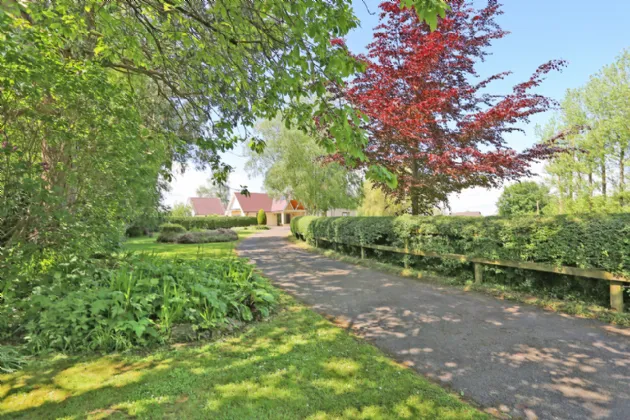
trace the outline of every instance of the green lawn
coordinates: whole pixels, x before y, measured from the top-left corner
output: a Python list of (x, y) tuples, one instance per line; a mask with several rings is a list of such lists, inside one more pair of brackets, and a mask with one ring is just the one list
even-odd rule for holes
[[(160, 243), (156, 242), (157, 234), (153, 237), (130, 238), (125, 243), (124, 248), (131, 251), (153, 253), (158, 254), (164, 257), (197, 258), (213, 258), (232, 255), (236, 242), (211, 243), (205, 244), (182, 244)], [(239, 240), (261, 231), (252, 230), (238, 230)]]
[[(396, 364), (374, 347), (360, 340), (284, 294), (281, 308), (270, 320), (253, 324), (242, 332), (207, 343), (192, 345), (174, 345), (148, 351), (109, 355), (68, 356), (50, 355), (33, 360), (25, 370), (12, 374), (0, 374), (0, 417), (29, 419), (50, 418), (153, 418), (249, 419), (410, 418), (466, 419), (488, 417), (455, 396), (408, 369)], [(154, 244), (148, 238), (129, 241), (129, 248), (160, 252), (164, 255), (196, 256), (195, 246)], [(225, 244), (205, 246), (205, 251), (228, 252)]]

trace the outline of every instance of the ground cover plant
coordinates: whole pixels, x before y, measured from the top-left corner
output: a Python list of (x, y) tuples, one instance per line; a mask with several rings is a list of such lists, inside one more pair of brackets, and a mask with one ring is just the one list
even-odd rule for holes
[(355, 338), (285, 295), (282, 299), (283, 310), (266, 322), (255, 323), (244, 332), (202, 345), (163, 347), (150, 353), (130, 353), (87, 357), (49, 356), (41, 357), (22, 371), (11, 374), (0, 373), (0, 415), (18, 419), (47, 418), (95, 418), (108, 417), (229, 419), (262, 418), (268, 419), (383, 418), (481, 419), (489, 417), (459, 400), (455, 396), (408, 369), (396, 364), (374, 347)]
[[(233, 257), (234, 242), (193, 245), (169, 244), (167, 251), (151, 237), (130, 238), (126, 249), (139, 251), (136, 255), (118, 254), (100, 255), (84, 260), (73, 258), (57, 263), (53, 260), (46, 267), (33, 267), (28, 282), (4, 283), (0, 298), (0, 371), (11, 371), (23, 365), (25, 356), (54, 350), (72, 352), (122, 350), (140, 346), (151, 346), (169, 341), (174, 333), (184, 331), (187, 339), (207, 337), (239, 323), (268, 314), (274, 303), (272, 298), (259, 306), (256, 302), (259, 298), (270, 299), (264, 292), (269, 286), (252, 272), (252, 268)], [(254, 231), (241, 231), (241, 237), (246, 237)], [(165, 260), (160, 257), (177, 257), (173, 260)]]
[(169, 340), (173, 327), (179, 324), (189, 324), (195, 333), (214, 330), (228, 324), (230, 320), (249, 321), (268, 316), (276, 300), (275, 294), (266, 280), (254, 273), (252, 266), (237, 258), (182, 260), (167, 260), (147, 254), (121, 257), (113, 268), (100, 270), (90, 277), (76, 279), (72, 286), (63, 281), (28, 297), (23, 304), (14, 303), (17, 312), (5, 315), (10, 317), (4, 326), (15, 340), (19, 337), (29, 351), (35, 353), (50, 350), (69, 352), (92, 351), (119, 351), (138, 346), (146, 346), (163, 343)]
[[(630, 216), (626, 214), (605, 215), (501, 218), (497, 217), (473, 218), (440, 216), (432, 217), (353, 217), (329, 218), (299, 217), (292, 220), (291, 227), (294, 236), (312, 241), (314, 237), (328, 238), (343, 243), (385, 245), (441, 253), (461, 254), (469, 256), (519, 261), (531, 261), (553, 265), (600, 269), (624, 276), (630, 276), (629, 256), (630, 248), (625, 240), (630, 224)], [(484, 281), (505, 286), (516, 292), (540, 293), (556, 299), (578, 300), (608, 306), (608, 283), (600, 280), (500, 267), (484, 267)], [(447, 259), (418, 257), (366, 249), (367, 258), (420, 270), (426, 270), (458, 279), (460, 285), (472, 280), (473, 272), (471, 264)], [(360, 247), (339, 245), (336, 250), (353, 256), (360, 256)], [(320, 241), (319, 246), (330, 246)]]

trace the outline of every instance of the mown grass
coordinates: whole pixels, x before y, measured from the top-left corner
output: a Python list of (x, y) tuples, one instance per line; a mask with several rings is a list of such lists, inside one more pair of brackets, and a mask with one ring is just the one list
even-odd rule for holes
[[(157, 243), (156, 241), (157, 235), (150, 237), (129, 238), (124, 244), (124, 248), (130, 251), (152, 253), (167, 258), (215, 258), (229, 256), (233, 255), (234, 249), (238, 242), (223, 242), (217, 243), (195, 244)], [(242, 229), (237, 231), (239, 236), (239, 240), (243, 239), (259, 231)]]
[[(57, 355), (38, 358), (20, 372), (0, 375), (0, 418), (112, 418), (243, 419), (327, 419), (342, 418), (479, 419), (489, 417), (416, 373), (395, 363), (374, 347), (359, 339), (282, 293), (280, 310), (268, 320), (253, 324), (244, 330), (210, 343), (191, 345), (173, 345), (148, 352), (76, 357)], [(144, 251), (156, 251), (163, 245), (140, 239), (129, 242)], [(164, 256), (179, 255), (192, 256), (185, 245), (167, 245), (176, 247), (160, 254)]]
[(441, 276), (435, 273), (404, 268), (393, 264), (385, 263), (369, 259), (362, 259), (344, 254), (330, 249), (317, 248), (290, 235), (287, 240), (303, 249), (340, 261), (358, 265), (389, 273), (433, 283), (443, 284), (459, 288), (466, 291), (474, 291), (490, 295), (500, 299), (529, 304), (537, 306), (547, 310), (590, 319), (594, 319), (625, 327), (630, 327), (630, 313), (626, 312), (621, 313), (596, 304), (575, 300), (561, 300), (542, 294), (525, 293), (513, 290), (505, 285), (489, 283), (478, 284), (471, 282), (462, 285), (457, 279)]
[(51, 357), (32, 364), (23, 372), (0, 376), (0, 414), (15, 418), (123, 418), (127, 416), (146, 418), (281, 419), (378, 418), (428, 418), (453, 419), (486, 418), (486, 416), (442, 389), (404, 367), (398, 366), (375, 348), (358, 340), (315, 313), (285, 296), (284, 309), (268, 322), (259, 323), (239, 335), (201, 346), (186, 346), (167, 348), (147, 354), (119, 355), (85, 358)]

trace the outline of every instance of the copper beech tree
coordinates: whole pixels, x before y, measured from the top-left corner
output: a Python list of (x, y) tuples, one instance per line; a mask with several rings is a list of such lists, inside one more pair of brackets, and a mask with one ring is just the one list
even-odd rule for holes
[[(411, 199), (412, 214), (428, 213), (437, 203), (446, 202), (448, 194), (473, 186), (495, 187), (503, 181), (528, 175), (531, 163), (554, 152), (553, 147), (538, 145), (520, 153), (508, 147), (504, 135), (518, 130), (518, 123), (527, 122), (531, 115), (546, 111), (555, 104), (551, 99), (531, 92), (540, 84), (547, 73), (563, 67), (564, 61), (551, 61), (540, 66), (530, 79), (513, 87), (511, 92), (501, 95), (488, 93), (486, 89), (492, 82), (505, 78), (510, 72), (499, 73), (486, 78), (480, 78), (475, 68), (487, 55), (491, 42), (507, 35), (494, 20), (502, 12), (496, 0), (489, 0), (486, 7), (476, 10), (468, 0), (453, 0), (449, 2), (451, 9), (439, 23), (437, 30), (432, 31), (427, 23), (421, 21), (413, 10), (400, 8), (399, 1), (381, 2), (380, 24), (376, 29), (367, 54), (358, 56), (368, 68), (343, 89), (342, 96), (362, 114), (369, 140), (366, 150), (367, 162), (346, 162), (356, 167), (381, 166), (397, 176), (397, 186), (393, 189), (377, 179), (376, 183), (397, 197)], [(344, 49), (343, 41), (336, 39), (332, 44)]]

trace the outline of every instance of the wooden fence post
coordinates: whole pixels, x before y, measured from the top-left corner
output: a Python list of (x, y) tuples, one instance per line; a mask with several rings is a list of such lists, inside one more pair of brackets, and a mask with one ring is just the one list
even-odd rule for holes
[(404, 256), (404, 268), (407, 269), (409, 268), (409, 255), (408, 257), (409, 247), (409, 241), (407, 237), (405, 240), (405, 253), (407, 253), (407, 255)]
[(483, 267), (482, 265), (478, 263), (474, 263), (474, 271), (475, 283), (480, 285), (483, 281)]
[(623, 295), (624, 292), (623, 283), (618, 281), (610, 281), (610, 304), (611, 308), (619, 312), (623, 312), (624, 308)]
[(360, 248), (361, 254), (361, 259), (365, 259), (365, 249), (362, 245)]

